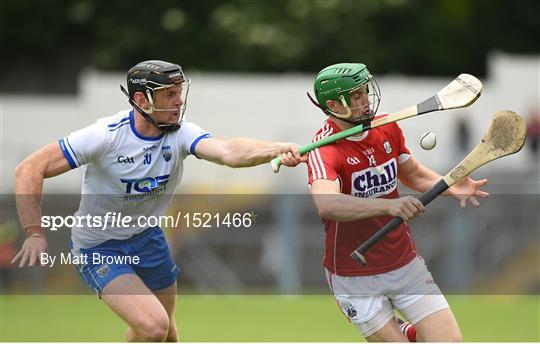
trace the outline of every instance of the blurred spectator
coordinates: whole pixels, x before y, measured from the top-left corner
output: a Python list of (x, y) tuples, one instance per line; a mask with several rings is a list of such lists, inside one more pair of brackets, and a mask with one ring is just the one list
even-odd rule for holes
[(455, 135), (457, 143), (456, 146), (458, 151), (456, 152), (460, 155), (468, 153), (470, 145), (470, 129), (466, 114), (461, 114), (458, 118), (455, 129)]
[(10, 263), (16, 253), (16, 249), (15, 245), (20, 231), (15, 221), (11, 220), (5, 222), (0, 225), (0, 293), (4, 293), (10, 286), (12, 281), (12, 269), (16, 266)]
[(535, 160), (539, 158), (538, 152), (540, 144), (540, 113), (537, 107), (528, 112), (527, 123), (527, 139), (530, 150), (532, 155)]

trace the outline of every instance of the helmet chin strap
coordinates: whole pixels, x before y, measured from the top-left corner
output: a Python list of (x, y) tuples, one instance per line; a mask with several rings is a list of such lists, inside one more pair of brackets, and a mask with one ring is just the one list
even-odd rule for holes
[[(128, 98), (129, 103), (151, 124), (160, 131), (165, 132), (171, 132), (179, 129), (182, 124), (175, 123), (158, 122), (150, 116), (154, 111), (161, 111), (159, 110), (155, 110), (153, 104), (153, 100), (147, 89), (147, 96), (151, 105), (152, 111), (148, 112), (140, 107), (132, 98), (130, 98), (128, 93), (124, 87), (120, 85), (121, 90)], [(164, 111), (170, 111), (168, 110), (161, 110)], [(183, 118), (183, 112), (182, 115)]]

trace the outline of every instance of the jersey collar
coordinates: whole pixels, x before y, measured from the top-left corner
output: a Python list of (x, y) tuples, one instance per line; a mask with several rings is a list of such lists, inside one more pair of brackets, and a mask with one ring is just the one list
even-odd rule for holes
[(164, 135), (164, 133), (156, 137), (151, 137), (145, 136), (137, 132), (135, 125), (134, 110), (131, 110), (129, 115), (130, 117), (130, 126), (133, 133), (136, 137), (142, 140), (147, 141), (159, 141)]

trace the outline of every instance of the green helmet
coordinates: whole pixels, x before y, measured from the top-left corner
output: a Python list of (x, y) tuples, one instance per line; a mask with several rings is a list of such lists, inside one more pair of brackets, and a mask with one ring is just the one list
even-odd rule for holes
[[(318, 104), (314, 103), (326, 113), (345, 120), (351, 116), (351, 103), (350, 92), (354, 91), (367, 84), (368, 86), (368, 97), (370, 109), (370, 115), (360, 118), (357, 122), (372, 118), (377, 111), (380, 100), (380, 91), (377, 83), (364, 64), (358, 63), (339, 63), (327, 67), (322, 70), (316, 75), (314, 85), (314, 91)], [(340, 100), (347, 111), (347, 114), (338, 114), (331, 111), (325, 103), (329, 100)]]

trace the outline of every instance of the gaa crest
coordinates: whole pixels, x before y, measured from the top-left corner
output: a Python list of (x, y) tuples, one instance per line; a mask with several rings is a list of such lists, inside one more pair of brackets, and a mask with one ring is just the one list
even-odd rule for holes
[(162, 154), (165, 161), (169, 161), (170, 160), (172, 155), (172, 151), (170, 146), (163, 146), (162, 149)]
[(357, 313), (356, 309), (349, 303), (348, 303), (344, 305), (343, 309), (347, 316), (351, 319), (355, 317), (356, 317)]

